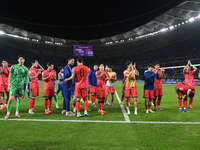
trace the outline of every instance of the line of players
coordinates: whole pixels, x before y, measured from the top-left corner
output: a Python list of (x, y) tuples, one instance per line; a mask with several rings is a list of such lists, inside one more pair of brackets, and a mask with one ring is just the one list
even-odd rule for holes
[[(115, 82), (117, 79), (116, 73), (112, 71), (112, 67), (106, 66), (104, 70), (104, 64), (95, 65), (93, 70), (90, 71), (88, 67), (83, 64), (83, 60), (80, 56), (77, 60), (77, 65), (72, 72), (71, 66), (74, 65), (74, 58), (68, 58), (68, 63), (65, 67), (61, 76), (62, 84), (60, 88), (64, 98), (63, 103), (63, 109), (62, 114), (69, 116), (75, 116), (75, 114), (70, 111), (70, 102), (71, 96), (74, 92), (75, 97), (73, 103), (73, 107), (77, 112), (77, 117), (81, 117), (80, 110), (81, 105), (80, 104), (81, 98), (83, 98), (84, 104), (84, 116), (89, 116), (87, 112), (88, 108), (88, 91), (90, 88), (91, 94), (92, 107), (96, 107), (95, 103), (96, 97), (98, 100), (98, 104), (99, 108), (98, 112), (102, 115), (106, 113), (103, 109), (103, 105), (107, 106), (107, 97), (109, 92), (111, 92), (112, 98), (111, 107), (113, 106), (115, 89)], [(9, 68), (7, 60), (3, 60), (2, 62), (0, 83), (0, 101), (1, 109), (3, 109), (3, 93), (6, 92), (5, 108), (7, 108), (7, 112), (5, 119), (9, 119), (13, 99), (17, 95), (17, 104), (15, 116), (20, 118), (19, 112), (22, 97), (24, 94), (23, 85), (24, 87), (24, 78), (26, 85), (26, 92), (28, 92), (28, 81), (31, 80), (30, 88), (31, 92), (31, 98), (29, 104), (29, 113), (34, 115), (34, 106), (36, 97), (39, 95), (39, 86), (38, 77), (42, 72), (42, 79), (44, 82), (44, 90), (43, 95), (44, 99), (45, 114), (49, 114), (53, 112), (50, 110), (52, 102), (52, 97), (55, 97), (55, 86), (56, 74), (53, 70), (53, 63), (47, 63), (47, 71), (42, 67), (37, 60), (33, 61), (30, 69), (24, 66), (25, 58), (22, 56), (18, 56), (18, 64), (14, 65)], [(165, 74), (163, 68), (160, 69), (159, 63), (155, 63), (155, 65), (147, 65), (148, 70), (145, 73), (144, 95), (145, 101), (146, 113), (155, 113), (151, 109), (151, 102), (153, 101), (156, 111), (161, 111), (160, 105), (161, 99), (163, 95), (161, 78), (165, 78)], [(190, 97), (190, 101), (189, 108), (192, 108), (191, 103), (192, 105), (193, 97), (195, 92), (193, 75), (197, 71), (196, 67), (192, 65), (189, 60), (183, 71), (185, 76), (185, 83), (179, 83), (175, 86), (179, 107), (181, 112), (189, 112), (186, 108), (187, 104), (187, 97)], [(124, 72), (124, 78), (122, 88), (123, 88), (122, 103), (125, 96), (125, 102), (127, 110), (127, 114), (130, 114), (129, 106), (130, 104), (130, 96), (134, 97), (135, 113), (137, 116), (137, 106), (138, 108), (136, 79), (135, 75), (139, 76), (139, 73), (136, 68), (136, 64), (128, 60), (126, 63), (127, 68)], [(184, 110), (182, 109), (181, 102), (182, 97), (184, 100)], [(194, 70), (190, 72), (190, 67), (194, 67)], [(75, 79), (74, 82), (71, 80)]]

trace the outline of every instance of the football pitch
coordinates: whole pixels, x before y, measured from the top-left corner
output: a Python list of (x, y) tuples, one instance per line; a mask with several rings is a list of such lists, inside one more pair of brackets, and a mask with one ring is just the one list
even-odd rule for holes
[[(16, 102), (13, 102), (9, 121), (4, 119), (6, 113), (6, 109), (0, 111), (1, 136), (0, 145), (0, 149), (7, 149), (11, 150), (20, 149), (37, 149), (50, 149), (54, 150), (61, 149), (112, 149), (116, 150), (120, 149), (140, 149), (144, 150), (161, 149), (199, 149), (200, 145), (199, 141), (200, 127), (200, 93), (200, 87), (196, 85), (196, 94), (192, 105), (194, 109), (187, 109), (191, 112), (185, 113), (178, 112), (178, 106), (174, 85), (163, 84), (163, 96), (160, 107), (164, 110), (162, 111), (157, 111), (153, 114), (146, 114), (143, 95), (143, 87), (144, 83), (137, 83), (138, 97), (138, 115), (134, 115), (134, 101), (132, 98), (130, 107), (131, 115), (126, 115), (125, 105), (119, 105), (118, 95), (121, 100), (122, 91), (121, 86), (121, 82), (116, 82), (116, 89), (118, 96), (115, 95), (115, 100), (113, 108), (109, 106), (103, 108), (107, 113), (102, 117), (98, 112), (98, 107), (92, 109), (91, 104), (88, 105), (90, 110), (92, 110), (87, 113), (91, 116), (78, 118), (75, 116), (71, 117), (69, 116), (61, 115), (63, 99), (60, 92), (58, 96), (59, 100), (58, 101), (60, 108), (56, 109), (54, 98), (52, 101), (52, 108), (53, 114), (45, 115), (44, 110), (44, 98), (42, 97), (43, 91), (43, 83), (40, 83), (40, 95), (36, 98), (35, 107), (34, 107), (37, 111), (34, 115), (28, 114), (29, 101), (26, 94), (26, 98), (22, 100), (20, 111), (21, 118), (15, 118), (14, 114), (16, 107)], [(108, 102), (112, 101), (109, 94)], [(83, 108), (81, 108), (81, 113), (83, 114)], [(154, 110), (154, 105), (151, 109)], [(98, 105), (96, 99), (96, 105)]]

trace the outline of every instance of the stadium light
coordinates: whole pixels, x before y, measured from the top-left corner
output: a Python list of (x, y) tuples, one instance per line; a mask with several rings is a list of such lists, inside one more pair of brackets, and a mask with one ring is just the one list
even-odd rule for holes
[(189, 22), (192, 22), (196, 19), (193, 17), (189, 19)]
[(173, 26), (168, 27), (172, 30), (173, 28), (174, 30), (174, 26)]
[(0, 31), (0, 35), (4, 35), (5, 33), (6, 32)]
[(129, 41), (133, 40), (133, 38), (129, 38)]
[(164, 28), (159, 31), (164, 32), (168, 30), (168, 28)]

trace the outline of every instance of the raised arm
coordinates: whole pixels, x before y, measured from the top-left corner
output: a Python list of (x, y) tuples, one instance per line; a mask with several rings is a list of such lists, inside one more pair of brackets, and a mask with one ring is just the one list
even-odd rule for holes
[(189, 67), (190, 63), (191, 63), (189, 59), (188, 62), (188, 64), (184, 67), (183, 72), (184, 74), (186, 71), (187, 67)]
[(126, 74), (126, 77), (129, 78), (132, 74), (134, 70), (134, 64), (132, 67), (132, 71), (131, 72)]
[(193, 72), (196, 73), (197, 69), (194, 65), (191, 64), (191, 62), (190, 62), (190, 66), (193, 67), (194, 71), (193, 69)]
[(38, 65), (40, 69), (39, 69), (41, 72), (44, 71), (44, 68), (40, 65), (38, 61), (37, 60)]

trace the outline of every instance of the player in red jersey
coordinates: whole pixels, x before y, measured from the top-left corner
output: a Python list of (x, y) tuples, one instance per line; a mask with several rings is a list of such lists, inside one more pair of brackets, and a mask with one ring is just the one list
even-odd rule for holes
[(155, 74), (156, 70), (158, 71), (159, 79), (156, 79), (155, 77), (154, 86), (154, 96), (153, 101), (155, 108), (156, 111), (162, 111), (162, 109), (160, 107), (161, 99), (163, 95), (162, 87), (162, 83), (161, 78), (165, 78), (165, 74), (163, 68), (162, 69), (158, 69), (160, 68), (160, 65), (157, 61), (154, 65), (154, 71), (153, 71)]
[[(10, 69), (10, 67), (8, 67), (8, 63), (6, 59), (5, 58), (2, 62), (2, 67), (0, 67), (0, 110), (4, 110), (2, 109), (7, 108), (7, 105), (9, 97), (8, 85), (8, 81)], [(3, 107), (3, 95), (4, 91), (6, 92), (5, 104)]]
[(132, 61), (128, 61), (124, 64), (126, 64), (127, 68), (124, 72), (123, 75), (124, 73), (124, 78), (126, 78), (125, 89), (125, 91), (124, 91), (126, 99), (125, 102), (127, 110), (127, 114), (130, 114), (130, 110), (129, 109), (130, 103), (129, 98), (130, 100), (132, 94), (132, 98), (134, 98), (135, 111), (135, 115), (137, 115), (138, 100), (137, 99), (138, 95), (137, 92), (136, 77), (134, 76), (139, 76), (139, 73), (136, 68), (136, 64), (134, 62), (134, 66)]
[[(187, 97), (192, 98), (193, 98), (195, 93), (195, 89), (194, 86), (193, 86), (189, 83), (183, 82), (179, 82), (181, 83), (176, 84), (175, 89), (177, 98), (178, 98), (179, 111), (182, 112), (190, 112), (186, 109), (187, 105)], [(184, 110), (182, 109), (181, 102), (182, 98), (184, 101)]]
[(66, 78), (64, 81), (66, 82), (75, 78), (75, 89), (74, 94), (77, 99), (76, 98), (76, 102), (77, 118), (78, 118), (82, 116), (80, 113), (80, 105), (81, 97), (83, 98), (84, 102), (84, 107), (85, 111), (84, 112), (84, 116), (89, 116), (87, 112), (88, 106), (87, 96), (88, 94), (88, 83), (87, 76), (88, 78), (89, 68), (87, 66), (83, 65), (83, 59), (84, 58), (80, 57), (78, 58), (77, 59), (77, 66), (75, 67), (74, 68), (73, 72), (70, 78)]
[[(39, 86), (38, 77), (44, 69), (39, 63), (37, 60), (33, 60), (31, 63), (32, 65), (28, 72), (29, 72), (29, 78), (31, 82), (30, 84), (31, 98), (29, 102), (29, 109), (28, 113), (30, 114), (34, 114), (34, 110), (33, 107), (34, 109), (35, 99), (38, 95), (39, 97)], [(38, 65), (40, 69), (36, 69), (38, 68)]]
[[(183, 72), (183, 74), (185, 78), (185, 82), (189, 83), (193, 86), (195, 87), (194, 76), (195, 72), (196, 74), (197, 68), (196, 67), (192, 65), (190, 60), (188, 60), (188, 64), (184, 67)], [(189, 100), (189, 104), (188, 108), (194, 109), (193, 108), (191, 105), (193, 101), (193, 98), (190, 98)], [(193, 67), (194, 70), (190, 70), (190, 67)]]
[[(104, 70), (104, 65), (102, 64), (100, 64), (99, 69), (99, 71), (96, 71), (97, 81), (97, 92), (98, 104), (99, 108), (98, 112), (102, 114), (100, 115), (104, 115), (105, 112), (106, 114), (106, 112), (102, 110), (104, 104), (104, 100), (105, 101), (107, 97), (106, 90), (106, 78), (108, 77), (110, 78), (108, 73), (105, 71)], [(106, 69), (107, 71), (107, 68)]]
[(49, 62), (48, 61), (47, 66), (48, 67), (46, 71), (45, 69), (42, 74), (42, 79), (44, 82), (44, 89), (43, 96), (45, 99), (44, 104), (45, 110), (45, 114), (53, 113), (52, 112), (51, 110), (50, 112), (50, 109), (52, 101), (52, 97), (54, 97), (55, 96), (54, 85), (53, 81), (56, 80), (55, 74), (54, 73), (56, 72), (52, 71), (52, 66), (53, 64)]

